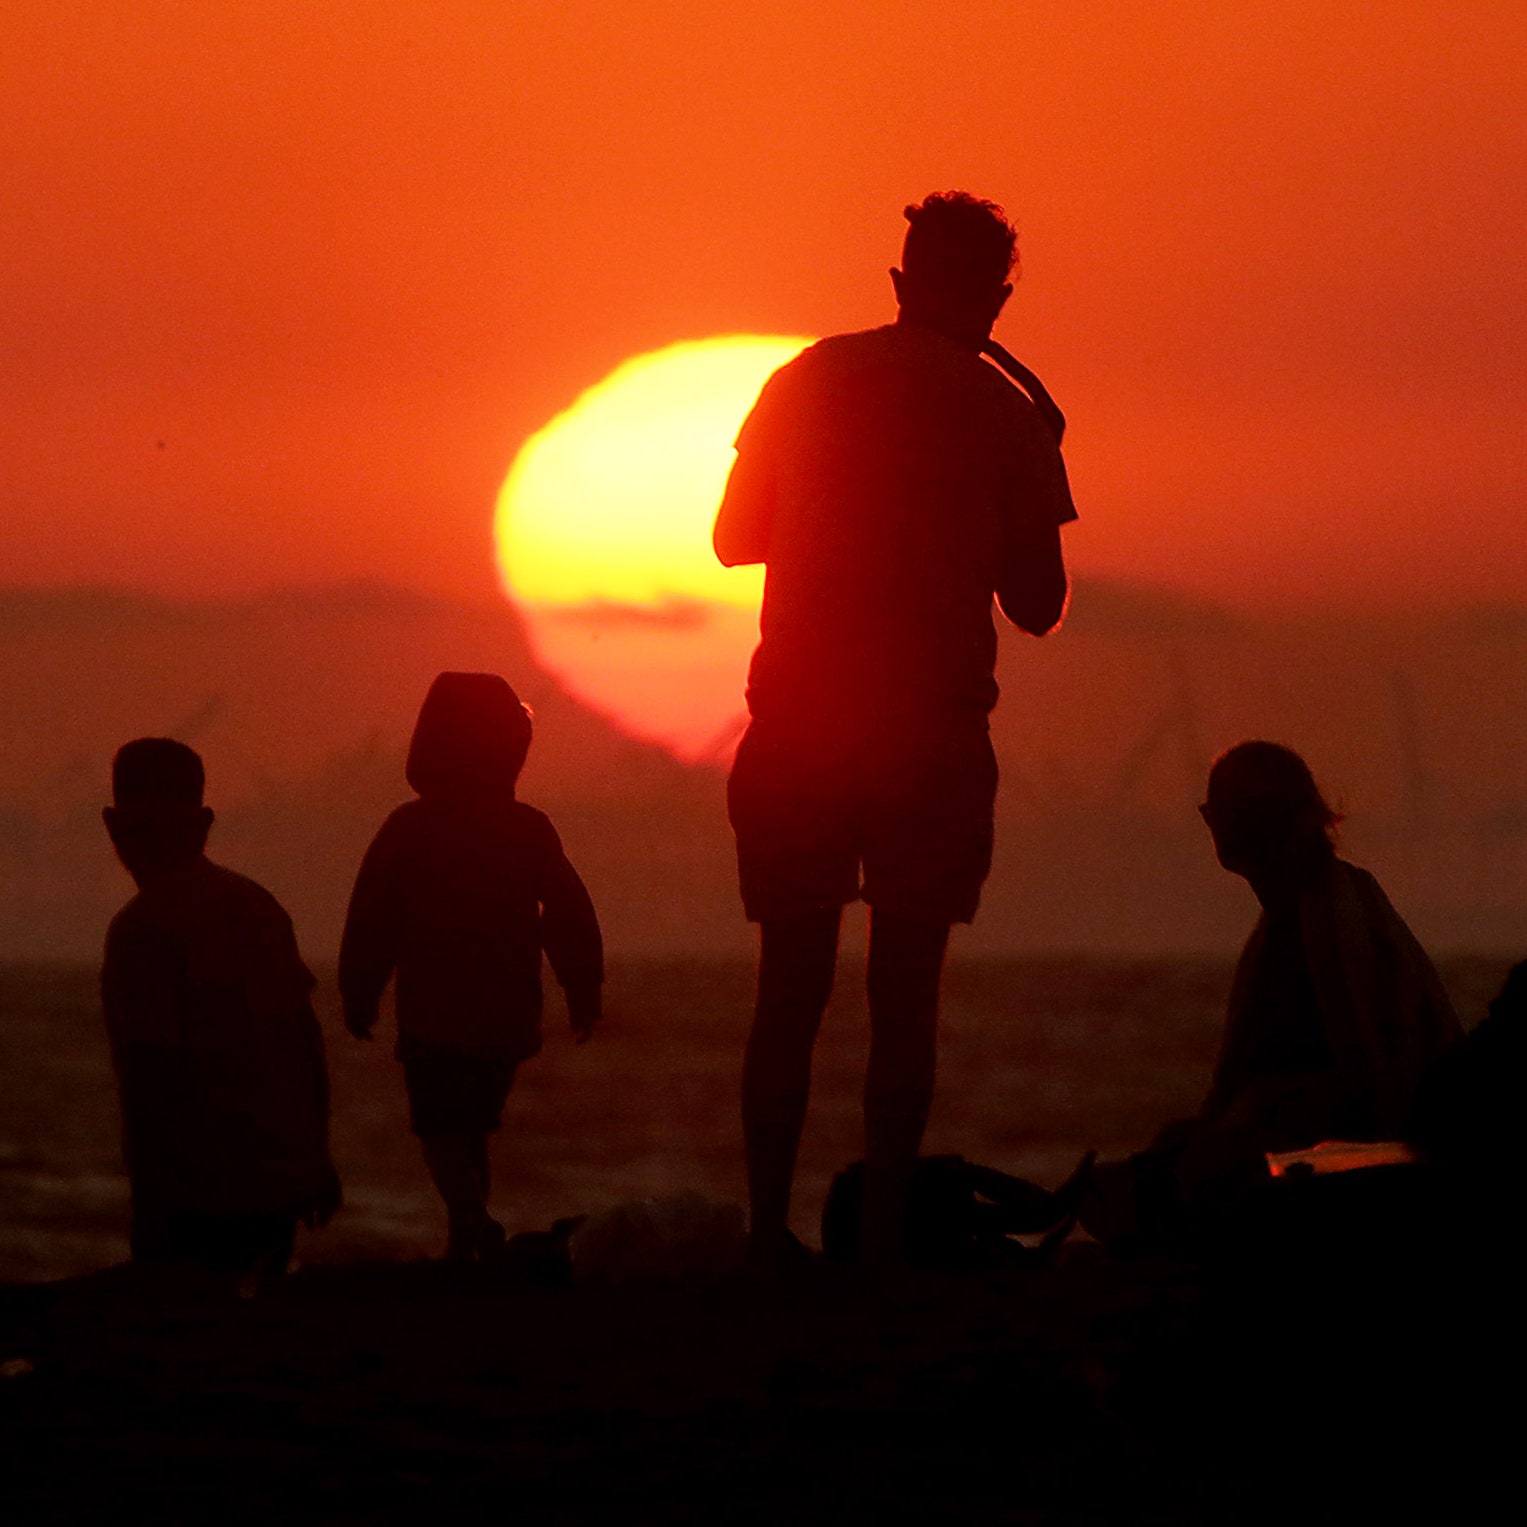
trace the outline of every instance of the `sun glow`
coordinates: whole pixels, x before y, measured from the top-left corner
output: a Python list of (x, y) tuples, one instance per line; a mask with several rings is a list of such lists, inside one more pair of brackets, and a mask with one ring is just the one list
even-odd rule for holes
[(747, 655), (755, 641), (762, 568), (723, 569), (711, 553), (711, 528), (733, 457), (732, 441), (767, 377), (811, 342), (805, 338), (739, 335), (678, 344), (625, 362), (524, 444), (499, 494), (496, 519), (497, 557), (506, 586), (529, 620), (537, 655), (576, 694), (615, 716), (628, 729), (691, 757), (705, 753), (740, 713)]

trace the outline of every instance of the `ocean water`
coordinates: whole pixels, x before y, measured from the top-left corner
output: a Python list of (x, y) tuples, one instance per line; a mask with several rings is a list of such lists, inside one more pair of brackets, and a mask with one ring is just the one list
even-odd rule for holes
[[(1144, 1144), (1161, 1124), (1194, 1109), (1207, 1086), (1231, 972), (1226, 961), (1051, 959), (951, 961), (944, 987), (938, 1094), (926, 1146), (929, 1153), (953, 1152), (1048, 1183), (1060, 1182), (1086, 1148), (1119, 1155)], [(618, 960), (611, 964), (605, 1025), (588, 1046), (574, 1046), (554, 989), (548, 1004), (545, 1050), (521, 1068), (494, 1150), (494, 1209), (512, 1233), (627, 1199), (694, 1189), (724, 1200), (744, 1197), (736, 1103), (754, 971), (748, 961)], [(35, 1281), (84, 1273), (125, 1259), (128, 1199), (118, 1153), (118, 1114), (93, 970), (83, 966), (0, 965), (0, 1281)], [(345, 1186), (345, 1205), (328, 1230), (300, 1235), (297, 1258), (306, 1263), (428, 1257), (444, 1247), (444, 1217), (407, 1128), (401, 1070), (391, 1056), (390, 1022), (369, 1045), (344, 1034), (331, 976), (317, 993), (333, 1081), (333, 1152)], [(797, 1232), (814, 1244), (822, 1200), (833, 1172), (861, 1154), (860, 1092), (867, 1041), (862, 962), (845, 959), (820, 1041), (793, 1212)], [(1477, 1023), (1511, 960), (1471, 955), (1441, 962), (1465, 1025)]]

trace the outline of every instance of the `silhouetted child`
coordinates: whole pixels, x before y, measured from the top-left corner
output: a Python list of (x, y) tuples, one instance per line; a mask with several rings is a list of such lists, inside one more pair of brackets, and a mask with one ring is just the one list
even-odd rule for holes
[(419, 797), (393, 811), (367, 850), (352, 895), (341, 948), (340, 983), (347, 1027), (358, 1038), (370, 1037), (386, 982), (396, 975), (397, 1057), (403, 1064), (413, 1130), (449, 1213), (449, 1257), (462, 1262), (493, 1255), (505, 1234), (489, 1213), (488, 1135), (497, 1129), (517, 1065), (540, 1050), (543, 950), (566, 994), (572, 1027), (580, 1042), (587, 1039), (600, 1014), (603, 967), (601, 933), (592, 903), (547, 817), (515, 799), (515, 786), (531, 741), (531, 720), (510, 686), (495, 674), (443, 673), (435, 680), (420, 712), (406, 766), (407, 779)]
[(289, 918), (274, 897), (254, 882), (209, 861), (203, 851), (214, 814), (203, 805), (204, 766), (193, 749), (170, 739), (144, 738), (125, 744), (113, 762), (113, 803), (102, 816), (119, 858), (140, 889), (109, 925), (102, 974), (103, 1007), (120, 1091), (124, 1156), (132, 1187), (132, 1251), (136, 1261), (186, 1260), (216, 1271), (280, 1273), (290, 1258), (296, 1222), (325, 1223), (338, 1204), (339, 1187), (328, 1149), (328, 1082), (322, 1038), (309, 999), (314, 980), (300, 957)]

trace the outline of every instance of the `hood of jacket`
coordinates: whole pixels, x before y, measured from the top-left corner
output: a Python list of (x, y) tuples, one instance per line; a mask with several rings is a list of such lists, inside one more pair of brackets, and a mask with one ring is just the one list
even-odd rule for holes
[(532, 729), (530, 714), (508, 682), (496, 674), (444, 672), (435, 679), (425, 699), (414, 730), (406, 764), (407, 783), (422, 797), (452, 796), (464, 793), (500, 792), (511, 794), (528, 752)]

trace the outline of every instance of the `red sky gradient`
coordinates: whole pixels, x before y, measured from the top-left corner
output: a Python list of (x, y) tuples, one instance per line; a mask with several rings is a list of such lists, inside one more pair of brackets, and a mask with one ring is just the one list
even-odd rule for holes
[(1019, 220), (1026, 276), (998, 335), (1044, 376), (1074, 422), (1066, 444), (1083, 518), (1067, 541), (1079, 571), (1168, 583), (1230, 600), (1386, 603), (1527, 599), (1524, 251), (1527, 151), (1527, 12), (1517, 3), (1162, 3), (877, 0), (515, 4), (104, 4), (9, 0), (0, 57), (6, 147), (0, 159), (0, 584), (104, 583), (191, 594), (366, 576), (461, 596), (491, 593), (493, 497), (520, 441), (625, 357), (678, 340), (726, 332), (825, 333), (887, 318), (904, 201), (957, 185), (1000, 199)]

